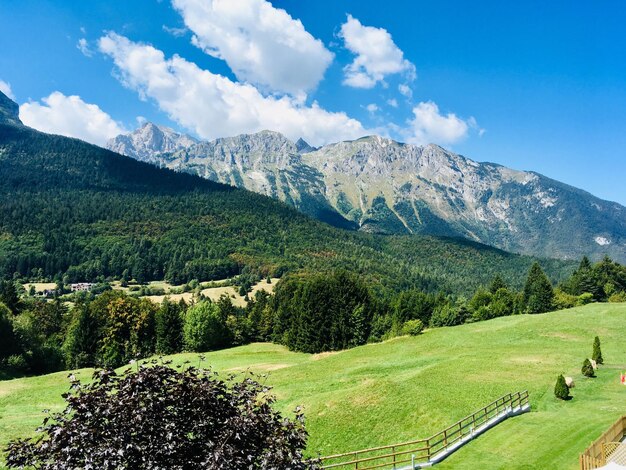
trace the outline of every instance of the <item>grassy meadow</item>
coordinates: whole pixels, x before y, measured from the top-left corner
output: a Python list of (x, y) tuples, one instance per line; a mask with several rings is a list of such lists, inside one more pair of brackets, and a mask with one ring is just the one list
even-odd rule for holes
[[(515, 469), (577, 468), (579, 453), (620, 415), (626, 413), (626, 387), (620, 384), (619, 372), (626, 369), (626, 304), (595, 304), (568, 310), (533, 316), (521, 315), (455, 327), (429, 330), (417, 337), (404, 337), (340, 352), (311, 355), (290, 352), (281, 346), (270, 344), (255, 344), (207, 354), (205, 363), (222, 372), (252, 371), (268, 375), (264, 380), (273, 387), (281, 409), (287, 412), (302, 404), (305, 410), (310, 438), (308, 450), (311, 455), (341, 452), (427, 437), (509, 391), (529, 389), (532, 412), (507, 420), (455, 453), (438, 467), (460, 469), (490, 468)], [(58, 410), (64, 405), (60, 396), (68, 388), (67, 371), (48, 375), (0, 382), (0, 447), (13, 438), (30, 436), (41, 422), (43, 408)], [(600, 335), (605, 362), (594, 379), (583, 378), (580, 369), (584, 358), (590, 356), (594, 335)], [(574, 377), (573, 401), (561, 402), (553, 397), (554, 382), (560, 373)], [(181, 354), (170, 357), (175, 363), (198, 362), (197, 354)], [(85, 379), (89, 378), (91, 369), (77, 372)]]

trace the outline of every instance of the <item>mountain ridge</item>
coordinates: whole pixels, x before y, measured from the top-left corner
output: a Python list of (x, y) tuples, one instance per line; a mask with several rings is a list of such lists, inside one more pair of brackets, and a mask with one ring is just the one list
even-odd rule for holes
[[(536, 258), (520, 256), (468, 241), (431, 237), (383, 237), (339, 229), (310, 218), (284, 203), (255, 193), (132, 159), (77, 139), (43, 133), (22, 125), (0, 123), (0, 278), (54, 278), (60, 275), (69, 282), (96, 281), (103, 278), (133, 278), (140, 282), (165, 279), (177, 285), (196, 279), (205, 281), (235, 276), (278, 277), (285, 273), (305, 270), (320, 272), (342, 269), (361, 275), (379, 293), (414, 288), (429, 292), (443, 291), (469, 294), (498, 274), (519, 289), (527, 271)], [(569, 275), (575, 264), (546, 258), (541, 263), (555, 282)]]
[[(585, 191), (531, 171), (514, 170), (496, 163), (476, 161), (449, 151), (435, 144), (417, 146), (374, 135), (330, 144), (314, 149), (301, 139), (295, 143), (276, 132), (262, 132), (199, 142), (173, 152), (154, 153), (150, 158), (157, 164), (269, 196), (281, 200), (314, 217), (339, 226), (369, 232), (392, 234), (422, 234), (463, 237), (509, 251), (541, 256), (554, 256), (570, 259), (587, 255), (597, 259), (606, 254), (626, 262), (626, 208), (616, 203), (602, 200)], [(129, 151), (130, 157), (143, 159)]]

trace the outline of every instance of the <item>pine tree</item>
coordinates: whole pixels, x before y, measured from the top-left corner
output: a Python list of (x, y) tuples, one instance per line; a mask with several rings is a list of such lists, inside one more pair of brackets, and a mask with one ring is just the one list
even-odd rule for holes
[(159, 309), (156, 313), (156, 328), (156, 352), (159, 354), (172, 354), (182, 351), (182, 336), (183, 314), (184, 310), (179, 303), (173, 303), (167, 298), (165, 298)]
[(573, 275), (576, 291), (576, 295), (580, 295), (586, 293), (591, 293), (597, 301), (601, 299), (601, 290), (592, 265), (586, 255), (581, 261), (578, 269)]
[(562, 400), (565, 400), (569, 398), (569, 388), (566, 383), (564, 376), (560, 374), (557, 379), (554, 390), (555, 397)]
[(6, 280), (0, 282), (0, 301), (14, 314), (19, 313), (20, 301), (19, 295), (14, 282)]
[(530, 269), (523, 293), (523, 300), (526, 313), (541, 313), (549, 311), (553, 308), (554, 291), (551, 283), (537, 262), (535, 262)]
[(508, 289), (508, 287), (506, 283), (500, 276), (501, 275), (496, 275), (492, 281), (489, 290), (491, 294), (495, 294), (498, 290), (503, 289)]
[(594, 370), (592, 365), (589, 359), (585, 359), (581, 370), (584, 376), (589, 377), (594, 377)]
[(600, 341), (599, 337), (597, 335), (594, 340), (592, 358), (598, 364), (603, 364), (603, 358), (601, 350)]

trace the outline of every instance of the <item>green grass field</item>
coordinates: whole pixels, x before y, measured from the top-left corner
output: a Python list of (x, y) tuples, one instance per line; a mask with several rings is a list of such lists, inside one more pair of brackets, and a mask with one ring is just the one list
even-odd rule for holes
[[(507, 420), (463, 448), (437, 467), (442, 468), (577, 469), (578, 454), (620, 415), (626, 413), (626, 388), (619, 383), (619, 372), (626, 369), (626, 304), (598, 304), (542, 315), (509, 317), (456, 327), (430, 330), (418, 337), (405, 337), (337, 353), (311, 355), (292, 353), (278, 345), (256, 344), (207, 354), (207, 362), (220, 371), (250, 370), (268, 374), (266, 381), (273, 386), (281, 409), (287, 412), (299, 405), (304, 405), (310, 434), (309, 453), (327, 454), (427, 437), (509, 391), (529, 389), (533, 412)], [(67, 389), (67, 372), (0, 382), (0, 446), (12, 438), (29, 436), (41, 421), (43, 408), (60, 409), (62, 405), (60, 394)], [(605, 363), (595, 379), (584, 379), (580, 372), (583, 360), (590, 355), (595, 334), (601, 337)], [(571, 402), (558, 402), (553, 395), (554, 383), (559, 373), (574, 377), (576, 384)], [(172, 356), (176, 364), (188, 360), (199, 362), (195, 353)], [(87, 379), (92, 371), (83, 370), (79, 374)]]

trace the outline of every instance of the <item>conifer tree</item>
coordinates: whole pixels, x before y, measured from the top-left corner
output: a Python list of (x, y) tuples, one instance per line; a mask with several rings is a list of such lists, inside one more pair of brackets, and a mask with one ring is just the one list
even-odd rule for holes
[(585, 359), (583, 363), (582, 370), (581, 370), (584, 376), (589, 377), (594, 377), (594, 372), (593, 367), (589, 359)]
[(14, 282), (12, 281), (4, 280), (0, 282), (0, 300), (13, 314), (17, 314), (19, 310), (20, 299)]
[(569, 388), (566, 383), (564, 376), (560, 374), (557, 379), (554, 390), (555, 397), (562, 400), (566, 400), (569, 396)]
[(172, 354), (182, 351), (182, 329), (184, 308), (178, 303), (173, 303), (166, 297), (156, 313), (155, 320), (156, 324), (155, 328), (156, 336), (156, 352), (159, 354)]
[(603, 364), (603, 358), (601, 350), (600, 341), (599, 337), (597, 335), (594, 340), (592, 358), (598, 364)]
[(551, 283), (537, 262), (535, 262), (530, 269), (526, 283), (523, 292), (523, 300), (526, 313), (541, 313), (549, 311), (553, 308), (554, 291)]
[(600, 287), (598, 284), (592, 265), (586, 255), (581, 261), (579, 267), (573, 276), (573, 281), (575, 285), (576, 295), (580, 295), (586, 293), (590, 293), (594, 295), (594, 298), (599, 299), (600, 295)]
[(489, 290), (492, 294), (495, 294), (498, 290), (503, 289), (508, 289), (506, 282), (502, 279), (500, 275), (496, 275), (492, 281)]

